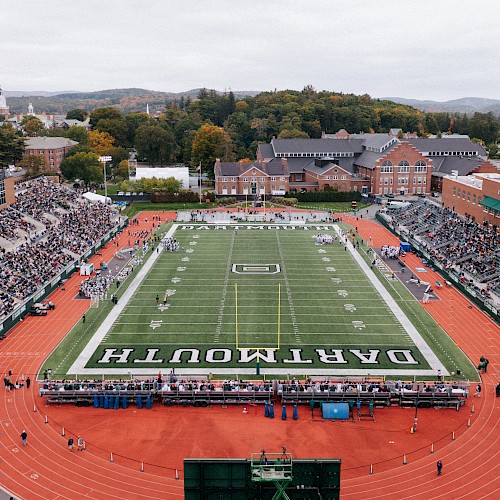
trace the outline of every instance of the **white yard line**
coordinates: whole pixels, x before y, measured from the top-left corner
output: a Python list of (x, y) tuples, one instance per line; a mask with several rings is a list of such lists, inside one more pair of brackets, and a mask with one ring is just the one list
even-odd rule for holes
[[(85, 368), (92, 355), (102, 342), (141, 284), (163, 251), (162, 247), (159, 253), (154, 252), (139, 271), (131, 284), (122, 296), (119, 302), (105, 319), (87, 345), (70, 368), (67, 374), (100, 375), (104, 373), (116, 375), (156, 375), (158, 371), (158, 366), (151, 368), (107, 368), (103, 367), (95, 368)], [(350, 253), (366, 275), (408, 335), (418, 348), (432, 368), (424, 370), (412, 370), (411, 374), (421, 376), (435, 376), (440, 371), (442, 375), (450, 375), (408, 318), (377, 277), (348, 240), (347, 247)], [(411, 373), (408, 369), (356, 369), (334, 368), (313, 368), (305, 365), (300, 368), (261, 368), (260, 372), (264, 375), (328, 375), (335, 376), (339, 375), (348, 376), (366, 375), (381, 376), (388, 375), (407, 376)], [(209, 374), (248, 375), (255, 374), (255, 368), (247, 366), (243, 368), (178, 368), (169, 364), (169, 368), (174, 368), (177, 375), (205, 375)], [(167, 234), (168, 238), (174, 234), (179, 225), (187, 224), (173, 224)], [(340, 235), (340, 230), (337, 225), (333, 225), (334, 230)], [(321, 226), (316, 228), (320, 230), (333, 228)], [(288, 281), (285, 276), (288, 292), (289, 288)]]
[[(375, 274), (347, 238), (347, 248), (353, 257), (380, 295), (386, 304), (395, 316), (409, 336), (423, 355), (432, 368), (431, 374), (436, 375), (439, 369), (442, 375), (449, 375), (449, 373), (417, 330), (400, 307), (392, 297)], [(342, 238), (340, 228), (334, 224), (334, 228), (340, 238)], [(375, 372), (375, 370), (370, 370), (370, 374)], [(426, 370), (419, 371), (415, 370), (419, 373)]]
[[(102, 373), (102, 370), (93, 371), (84, 367), (111, 329), (113, 325), (125, 308), (157, 260), (164, 251), (163, 246), (160, 245), (160, 252), (154, 252), (144, 264), (120, 299), (99, 327), (89, 342), (80, 354), (68, 371), (68, 374), (81, 374)], [(166, 237), (172, 237), (178, 225), (174, 224), (167, 233)]]

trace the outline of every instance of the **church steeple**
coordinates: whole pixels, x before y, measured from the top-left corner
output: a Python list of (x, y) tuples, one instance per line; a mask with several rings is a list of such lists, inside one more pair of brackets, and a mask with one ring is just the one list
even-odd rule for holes
[(1, 86), (0, 87), (0, 115), (4, 115), (7, 119), (9, 115), (9, 107), (7, 106), (6, 99), (3, 93)]

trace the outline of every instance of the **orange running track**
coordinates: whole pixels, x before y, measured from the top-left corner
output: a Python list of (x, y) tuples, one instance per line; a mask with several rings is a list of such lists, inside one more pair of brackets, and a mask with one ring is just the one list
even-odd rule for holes
[[(424, 305), (428, 310), (473, 361), (486, 354), (490, 361), (490, 370), (484, 377), (482, 397), (469, 399), (462, 410), (419, 409), (419, 430), (414, 434), (409, 433), (415, 410), (393, 408), (376, 411), (377, 422), (324, 422), (304, 407), (299, 407), (299, 421), (281, 421), (278, 406), (275, 420), (264, 419), (262, 407), (250, 407), (245, 415), (240, 407), (206, 409), (156, 406), (151, 410), (111, 410), (57, 406), (46, 407), (36, 393), (36, 383), (28, 390), (5, 391), (0, 411), (0, 484), (18, 498), (33, 499), (124, 498), (183, 498), (182, 463), (183, 457), (248, 457), (251, 452), (280, 450), (283, 443), (296, 458), (331, 457), (343, 459), (341, 497), (365, 499), (378, 498), (499, 498), (499, 399), (495, 398), (494, 389), (499, 380), (498, 326), (471, 304), (453, 288), (441, 287), (438, 292), (440, 300)], [(13, 380), (29, 376), (33, 380), (46, 357), (88, 308), (88, 300), (73, 300), (82, 277), (75, 275), (50, 296), (57, 308), (45, 317), (28, 317), (11, 331), (0, 347), (0, 366), (3, 373), (13, 370)], [(376, 247), (400, 242), (384, 228), (370, 221), (343, 215), (343, 221), (357, 227), (360, 235)], [(110, 242), (92, 262), (109, 261), (117, 248), (129, 245), (126, 229), (117, 239), (118, 247)], [(140, 224), (130, 230), (152, 229), (152, 215), (173, 219), (175, 213), (149, 213), (139, 215)], [(69, 435), (84, 435), (87, 451), (69, 453), (66, 444)], [(412, 270), (421, 263), (414, 255), (408, 253), (404, 260)], [(23, 448), (19, 435), (24, 428), (28, 433), (28, 446)], [(442, 477), (437, 478), (435, 464), (440, 458), (444, 465)]]

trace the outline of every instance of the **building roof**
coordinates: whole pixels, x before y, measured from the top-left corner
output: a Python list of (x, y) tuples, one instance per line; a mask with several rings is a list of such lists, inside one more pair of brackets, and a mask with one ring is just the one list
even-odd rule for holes
[(258, 149), (262, 158), (265, 160), (269, 160), (275, 158), (274, 152), (271, 143), (262, 143), (258, 145)]
[(419, 151), (426, 156), (434, 156), (428, 154), (433, 152), (438, 153), (445, 153), (452, 152), (465, 154), (469, 152), (483, 156), (486, 156), (486, 152), (481, 145), (472, 141), (468, 138), (456, 138), (452, 140), (440, 138), (431, 139), (419, 138), (409, 138), (408, 141)]
[(236, 177), (253, 168), (260, 170), (269, 175), (288, 175), (288, 170), (282, 165), (281, 161), (274, 161), (270, 163), (262, 162), (220, 162), (220, 176), (226, 176), (224, 177), (232, 176)]
[(359, 139), (363, 140), (363, 145), (365, 148), (371, 149), (371, 148), (379, 150), (381, 152), (388, 148), (393, 144), (397, 143), (398, 141), (397, 137), (391, 136), (387, 134), (377, 133), (370, 134), (366, 133), (362, 133), (358, 134), (351, 134), (350, 137), (355, 139)]
[(79, 143), (64, 137), (32, 137), (27, 139), (25, 149), (56, 149), (66, 147), (71, 147)]
[(285, 155), (290, 154), (298, 154), (303, 153), (316, 154), (320, 156), (326, 155), (335, 156), (335, 153), (361, 153), (363, 149), (363, 140), (355, 139), (326, 139), (272, 139), (271, 143), (275, 155), (281, 154)]
[(433, 175), (438, 173), (442, 175), (450, 174), (454, 171), (457, 171), (459, 176), (463, 176), (469, 174), (481, 165), (485, 163), (483, 159), (475, 157), (460, 157), (456, 156), (436, 157), (431, 156), (433, 163)]
[(396, 142), (387, 147), (383, 152), (369, 151), (365, 151), (360, 155), (354, 159), (354, 164), (365, 168), (372, 169), (375, 167), (375, 163), (381, 158), (386, 155), (389, 151), (393, 150), (400, 143)]

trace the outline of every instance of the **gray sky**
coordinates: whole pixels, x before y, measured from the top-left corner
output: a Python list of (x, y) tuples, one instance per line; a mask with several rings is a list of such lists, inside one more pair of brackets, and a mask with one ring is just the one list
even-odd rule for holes
[(1, 0), (0, 5), (2, 32), (0, 39), (0, 83), (4, 90), (75, 90), (88, 91), (115, 88), (139, 87), (153, 90), (178, 92), (200, 87), (240, 90), (300, 89), (309, 84), (317, 89), (359, 94), (367, 93), (374, 97), (393, 96), (422, 99), (445, 100), (471, 96), (500, 99), (500, 0), (147, 0)]

